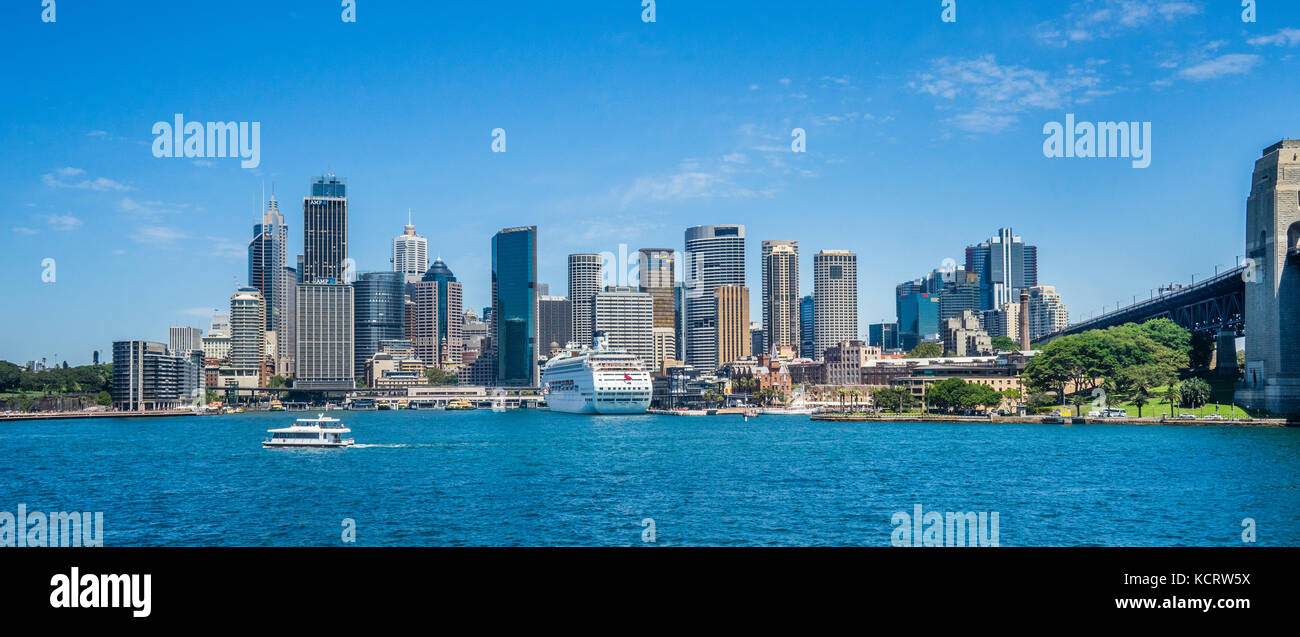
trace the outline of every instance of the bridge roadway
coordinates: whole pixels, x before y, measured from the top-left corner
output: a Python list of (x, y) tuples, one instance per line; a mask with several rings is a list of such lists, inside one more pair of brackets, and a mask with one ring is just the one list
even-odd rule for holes
[(1158, 318), (1169, 318), (1185, 329), (1214, 338), (1221, 332), (1231, 330), (1241, 334), (1245, 328), (1244, 301), (1246, 265), (1241, 265), (1194, 284), (1161, 294), (1152, 298), (1072, 325), (1041, 340), (1044, 344), (1062, 336), (1131, 323), (1139, 323)]

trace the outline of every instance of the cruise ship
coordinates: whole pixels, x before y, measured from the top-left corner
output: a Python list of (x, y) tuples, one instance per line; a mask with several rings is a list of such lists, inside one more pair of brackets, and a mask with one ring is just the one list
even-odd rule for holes
[(542, 388), (548, 407), (555, 412), (586, 414), (641, 414), (647, 410), (651, 401), (652, 387), (651, 377), (640, 358), (624, 351), (609, 350), (607, 338), (602, 334), (597, 334), (594, 347), (580, 349), (572, 348), (557, 354), (548, 361), (542, 371)]

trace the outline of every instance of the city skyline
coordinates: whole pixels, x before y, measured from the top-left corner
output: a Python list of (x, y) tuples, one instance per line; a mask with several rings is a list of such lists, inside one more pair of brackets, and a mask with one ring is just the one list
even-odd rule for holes
[[(231, 10), (259, 16), (230, 43), (196, 34), (223, 54), (177, 59), (145, 54), (147, 24), (120, 7), (65, 7), (55, 25), (4, 23), (4, 36), (42, 57), (44, 67), (16, 69), (0, 140), (30, 150), (3, 160), (6, 252), (16, 296), (44, 317), (45, 329), (28, 332), (15, 316), (1, 322), (0, 359), (85, 363), (117, 339), (160, 339), (173, 324), (202, 327), (245, 280), (248, 230), (266, 211), (261, 184), (276, 185), (285, 202), (309, 195), (304, 180), (330, 171), (349, 177), (349, 251), (361, 272), (390, 270), (391, 243), (412, 208), (414, 223), (464, 282), (467, 308), (488, 305), (491, 267), (483, 255), (491, 234), (502, 227), (538, 225), (538, 279), (563, 296), (567, 254), (679, 245), (683, 227), (732, 223), (746, 225), (746, 285), (759, 289), (761, 240), (796, 239), (808, 254), (839, 247), (859, 254), (858, 327), (893, 318), (893, 286), (962, 257), (962, 249), (1006, 226), (1041, 248), (1039, 280), (1056, 288), (1077, 319), (1143, 294), (1158, 282), (1200, 280), (1244, 253), (1242, 207), (1251, 187), (1246, 167), (1262, 148), (1295, 132), (1274, 130), (1289, 115), (1288, 104), (1240, 97), (1290, 80), (1296, 42), (1280, 35), (1298, 23), (1295, 7), (1270, 7), (1253, 25), (1239, 21), (1237, 8), (1191, 2), (1187, 13), (1096, 23), (1067, 6), (966, 7), (956, 25), (939, 24), (937, 7), (884, 11), (842, 3), (800, 8), (799, 21), (780, 11), (748, 11), (738, 2), (661, 13), (659, 23), (642, 24), (636, 12), (589, 3), (561, 19), (500, 15), (496, 34), (476, 27), (482, 8), (407, 8), (399, 16), (371, 7), (356, 25), (340, 24), (336, 12), (298, 4), (268, 8), (235, 2)], [(1155, 131), (1152, 167), (1135, 171), (1125, 162), (1044, 159), (1041, 126), (1071, 113), (1082, 118), (1151, 121)], [(158, 159), (149, 153), (149, 127), (177, 112), (189, 118), (262, 122), (261, 167), (241, 169), (238, 161)], [(551, 71), (525, 59), (503, 78), (490, 71), (502, 58), (487, 53), (464, 69), (440, 65), (457, 48), (510, 51), (511, 37), (524, 33), (562, 56)], [(367, 86), (345, 107), (318, 93), (308, 68), (332, 65), (345, 80)], [(114, 86), (83, 67), (85, 49), (112, 45), (126, 54)], [(413, 60), (455, 103), (409, 85), (399, 60)], [(288, 255), (304, 253), (298, 207), (287, 206)], [(599, 122), (558, 112), (558, 105), (595, 102), (604, 106)], [(392, 45), (362, 69), (349, 61), (381, 38)], [(113, 308), (104, 322), (73, 323), (87, 305)], [(491, 154), (489, 132), (500, 125), (509, 135), (508, 153)], [(736, 41), (710, 43), (710, 24), (734, 24)], [(125, 305), (112, 300), (148, 284), (164, 291)], [(1050, 42), (1051, 27), (1083, 29), (1091, 38)], [(403, 40), (417, 23), (439, 24), (435, 38)], [(789, 152), (789, 131), (807, 130), (808, 153)], [(252, 80), (242, 70), (252, 55), (272, 73)], [(992, 34), (1014, 41), (993, 56), (980, 40)], [(55, 283), (42, 282), (40, 264), (48, 257), (58, 263)], [(588, 70), (583, 50), (621, 61)], [(321, 135), (323, 129), (361, 125), (364, 135)], [(811, 262), (804, 261), (798, 289), (813, 290)], [(334, 51), (310, 41), (313, 30), (329, 32)], [(749, 319), (761, 321), (761, 298), (754, 298)], [(1010, 104), (980, 86), (1010, 90)], [(941, 151), (942, 179), (931, 170)], [(312, 65), (292, 59), (306, 49)], [(51, 73), (65, 81), (46, 88)]]

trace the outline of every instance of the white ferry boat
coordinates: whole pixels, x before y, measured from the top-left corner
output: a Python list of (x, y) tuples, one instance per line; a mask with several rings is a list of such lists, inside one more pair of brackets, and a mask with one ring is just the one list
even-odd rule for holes
[(345, 427), (340, 420), (319, 414), (316, 418), (298, 418), (292, 426), (268, 430), (269, 436), (263, 443), (264, 448), (345, 448), (354, 445), (354, 439), (341, 437), (352, 430)]
[(601, 333), (595, 337), (595, 346), (578, 350), (572, 347), (548, 360), (542, 371), (542, 388), (548, 407), (555, 412), (587, 414), (642, 414), (649, 408), (652, 392), (651, 377), (640, 358), (624, 351), (609, 350), (607, 338)]

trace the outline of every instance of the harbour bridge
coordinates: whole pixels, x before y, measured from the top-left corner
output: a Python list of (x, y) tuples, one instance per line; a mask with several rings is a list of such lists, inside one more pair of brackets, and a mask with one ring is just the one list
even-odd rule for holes
[(1075, 323), (1042, 339), (1044, 343), (1069, 335), (1131, 323), (1141, 323), (1152, 319), (1167, 318), (1195, 334), (1217, 339), (1229, 331), (1235, 337), (1243, 334), (1245, 329), (1245, 285), (1254, 263), (1248, 262), (1196, 283), (1165, 288), (1153, 292), (1151, 298)]

